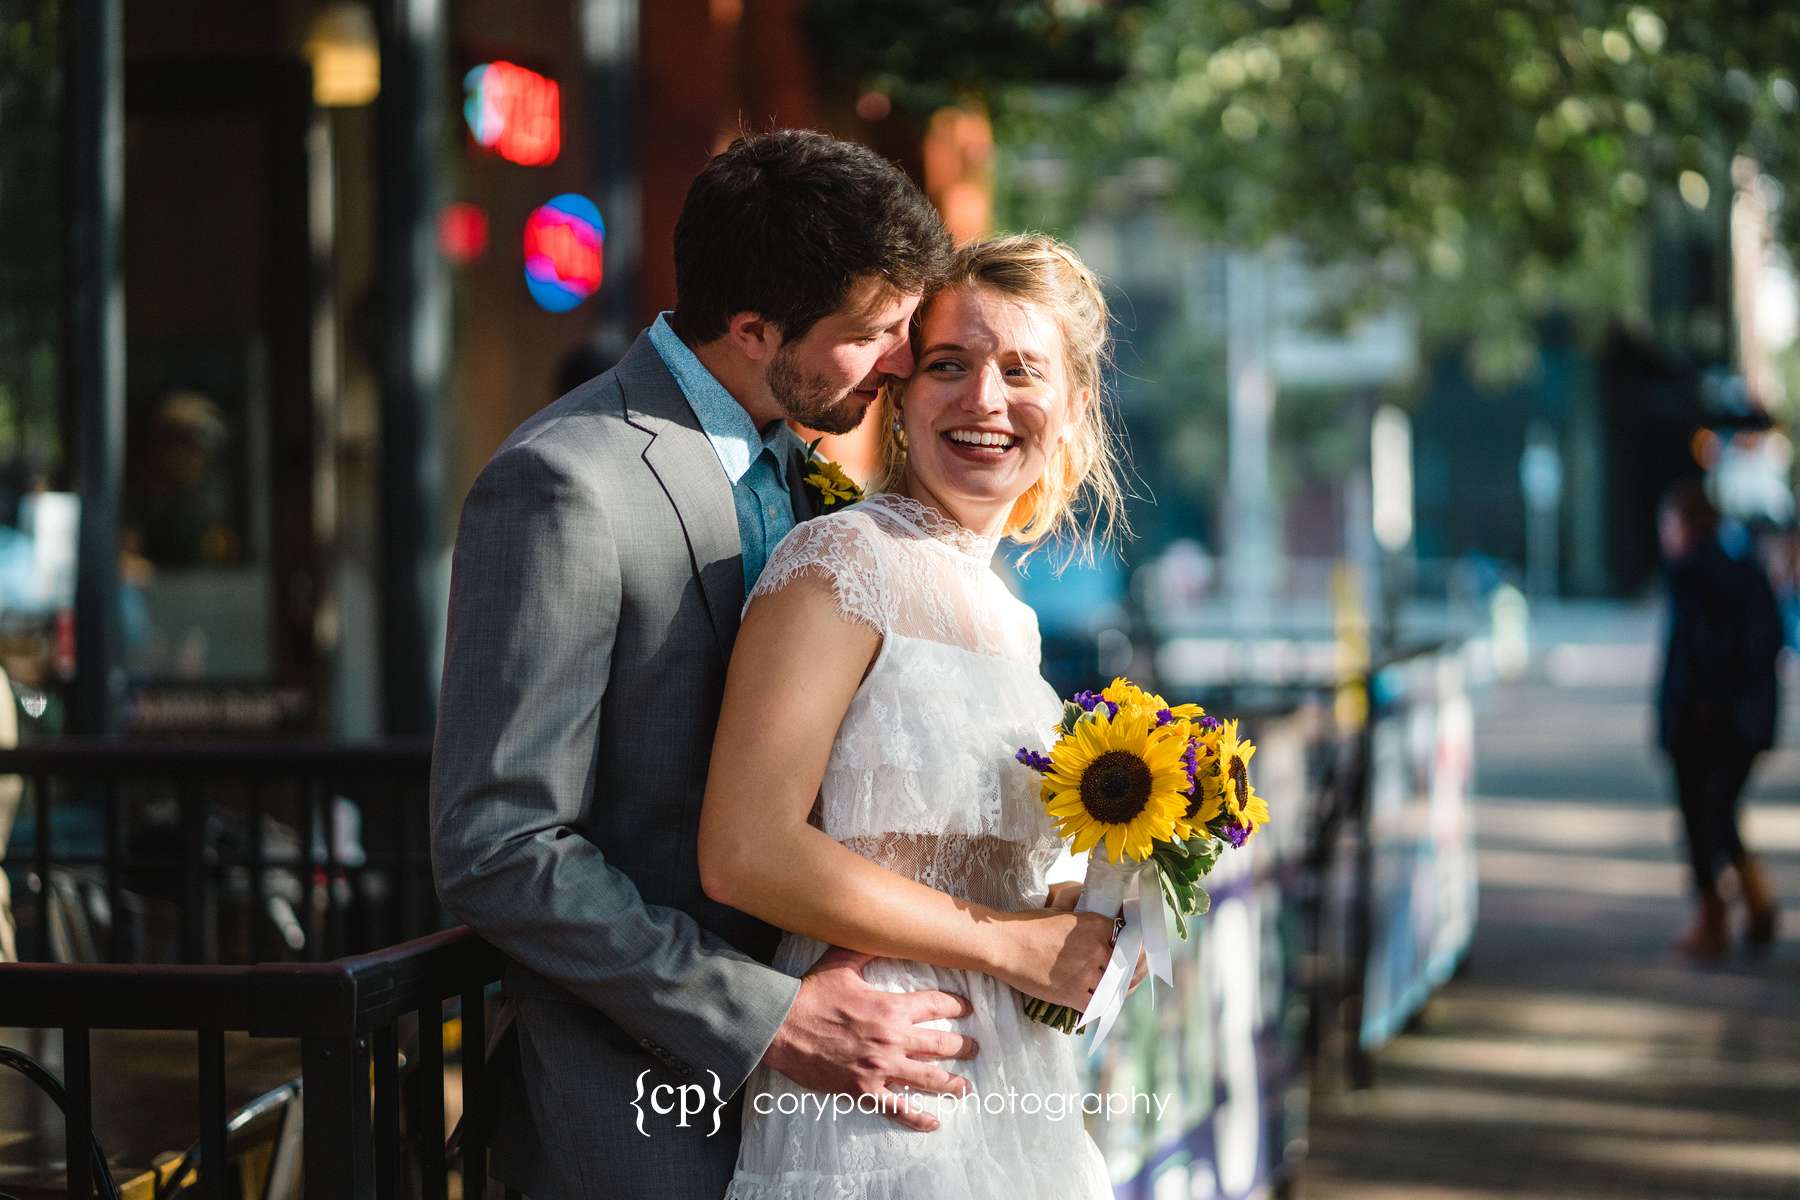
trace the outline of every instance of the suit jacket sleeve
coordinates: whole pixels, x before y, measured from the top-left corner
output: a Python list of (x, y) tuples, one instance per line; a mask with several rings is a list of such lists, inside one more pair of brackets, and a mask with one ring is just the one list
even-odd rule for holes
[(453, 560), (447, 639), (431, 788), (432, 848), (438, 888), (447, 908), (510, 957), (602, 1012), (641, 1045), (678, 1068), (716, 1071), (727, 1091), (736, 1091), (760, 1059), (792, 1004), (799, 981), (739, 952), (679, 910), (645, 903), (632, 881), (581, 830), (581, 815), (592, 805), (649, 802), (649, 798), (593, 795), (598, 727), (622, 600), (616, 551), (596, 491), (576, 466), (531, 443), (503, 450), (482, 472), (466, 501)]

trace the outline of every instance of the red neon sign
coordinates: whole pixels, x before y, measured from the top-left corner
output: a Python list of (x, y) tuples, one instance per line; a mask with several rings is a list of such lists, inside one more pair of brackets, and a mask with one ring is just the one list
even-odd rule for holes
[(524, 263), (527, 286), (535, 301), (550, 312), (565, 312), (577, 306), (598, 289), (603, 275), (604, 224), (594, 204), (578, 194), (564, 194), (536, 209), (527, 220), (524, 231)]
[(539, 220), (527, 225), (526, 234), (526, 256), (528, 260), (540, 258), (549, 263), (558, 279), (590, 294), (599, 287), (602, 277), (602, 263), (600, 251), (589, 232), (559, 221)]
[(554, 80), (507, 61), (497, 61), (472, 68), (465, 78), (466, 99), (463, 110), (474, 140), (507, 160), (523, 166), (541, 166), (553, 162), (560, 153), (560, 87)]

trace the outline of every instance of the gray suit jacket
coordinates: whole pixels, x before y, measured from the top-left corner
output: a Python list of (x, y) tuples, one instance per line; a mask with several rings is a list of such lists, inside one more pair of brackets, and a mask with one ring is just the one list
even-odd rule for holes
[[(720, 1197), (736, 1160), (740, 1097), (726, 1106), (714, 1134), (714, 1095), (733, 1098), (785, 1019), (799, 982), (768, 966), (779, 931), (703, 895), (696, 866), (698, 820), (726, 669), (744, 597), (739, 537), (729, 483), (693, 412), (651, 343), (641, 336), (618, 365), (535, 415), (509, 437), (479, 475), (465, 503), (453, 558), (446, 652), (431, 785), (432, 844), (438, 889), (447, 908), (509, 956), (506, 992), (517, 1013), (516, 1043), (495, 1055), (501, 1075), (515, 1074), (497, 1112), (497, 1175), (537, 1200), (571, 1197)], [(810, 516), (798, 450), (788, 466), (798, 517)]]

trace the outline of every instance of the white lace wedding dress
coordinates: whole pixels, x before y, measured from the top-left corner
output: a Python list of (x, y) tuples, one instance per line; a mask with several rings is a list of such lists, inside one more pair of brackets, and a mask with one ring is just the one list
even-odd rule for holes
[[(946, 893), (1012, 912), (1040, 904), (1060, 844), (1037, 796), (1038, 776), (1012, 758), (1018, 747), (1045, 748), (1061, 705), (1041, 674), (1037, 620), (990, 569), (995, 544), (910, 498), (878, 492), (856, 506), (800, 525), (780, 543), (750, 597), (750, 603), (811, 572), (832, 582), (841, 612), (883, 635), (878, 656), (845, 715), (830, 754), (813, 822), (864, 857)], [(942, 1122), (935, 1132), (915, 1132), (867, 1110), (833, 1113), (828, 1100), (761, 1066), (748, 1080), (742, 1145), (727, 1200), (990, 1200), (1100, 1200), (1113, 1196), (1102, 1157), (1082, 1125), (1077, 1040), (1025, 1018), (1019, 993), (985, 974), (880, 958), (865, 973), (872, 984), (892, 991), (942, 988), (969, 997), (973, 1015), (929, 1024), (971, 1035), (980, 1046), (977, 1058), (944, 1064), (972, 1082), (973, 1098), (919, 1098)], [(789, 933), (779, 945), (774, 966), (801, 976), (826, 948), (818, 941)]]

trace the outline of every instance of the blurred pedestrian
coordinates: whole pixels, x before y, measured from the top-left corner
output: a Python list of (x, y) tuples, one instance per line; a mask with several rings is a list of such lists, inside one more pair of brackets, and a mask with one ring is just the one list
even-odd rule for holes
[(1789, 647), (1800, 651), (1800, 525), (1789, 525), (1774, 533), (1768, 540), (1770, 576), (1783, 618), (1786, 642)]
[(1773, 942), (1777, 911), (1765, 871), (1742, 843), (1738, 825), (1739, 802), (1756, 756), (1773, 745), (1779, 700), (1775, 661), (1784, 641), (1781, 617), (1769, 579), (1752, 552), (1733, 558), (1719, 540), (1720, 516), (1697, 479), (1672, 488), (1659, 507), (1659, 534), (1666, 563), (1670, 608), (1666, 650), (1658, 698), (1659, 742), (1671, 760), (1696, 892), (1696, 916), (1674, 945), (1681, 954), (1697, 961), (1717, 961), (1730, 949), (1730, 929), (1719, 877), (1727, 863), (1735, 869), (1748, 913), (1746, 941), (1758, 950)]

